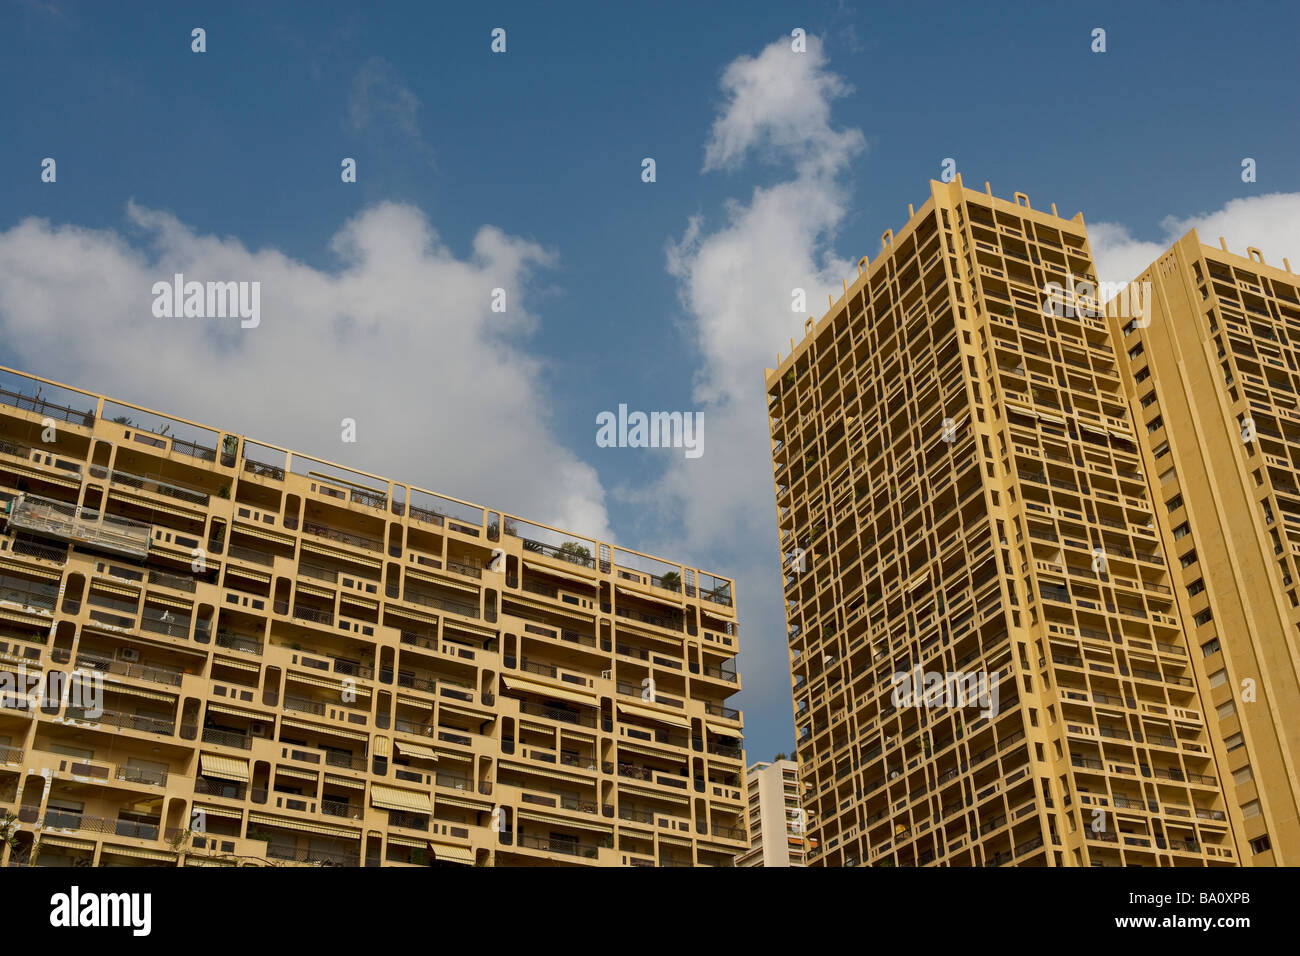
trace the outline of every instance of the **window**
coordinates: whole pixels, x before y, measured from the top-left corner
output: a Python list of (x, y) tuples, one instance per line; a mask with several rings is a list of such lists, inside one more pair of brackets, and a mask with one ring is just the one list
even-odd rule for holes
[(1149, 368), (1145, 366), (1135, 374), (1135, 381), (1139, 383), (1143, 382), (1150, 377), (1150, 373)]
[(1244, 746), (1244, 739), (1242, 733), (1236, 733), (1226, 738), (1225, 741), (1226, 748), (1228, 752), (1238, 749)]
[(1194, 616), (1194, 620), (1197, 626), (1202, 626), (1209, 622), (1213, 619), (1212, 612), (1208, 607)]
[(1134, 348), (1129, 350), (1128, 356), (1131, 361), (1136, 360), (1138, 356), (1142, 355), (1144, 351), (1144, 347), (1143, 343), (1138, 343)]
[(1199, 578), (1188, 585), (1188, 595), (1193, 596), (1198, 595), (1206, 590), (1203, 578)]
[(1153, 404), (1156, 400), (1156, 396), (1154, 390), (1153, 390), (1141, 399), (1141, 407), (1146, 408)]
[(1216, 708), (1216, 712), (1219, 719), (1226, 719), (1235, 715), (1235, 703), (1230, 700)]
[(1193, 549), (1180, 557), (1180, 565), (1185, 569), (1198, 561), (1196, 550)]
[(1203, 655), (1207, 657), (1220, 651), (1220, 645), (1218, 639), (1215, 638), (1201, 645)]
[(1173, 532), (1175, 540), (1181, 539), (1183, 537), (1190, 534), (1190, 525), (1186, 522), (1184, 522), (1175, 528)]
[(1250, 841), (1250, 846), (1253, 853), (1257, 854), (1271, 850), (1271, 843), (1267, 834)]
[(1220, 686), (1227, 681), (1226, 669), (1222, 668), (1209, 675), (1209, 686), (1212, 688)]
[(1179, 508), (1183, 506), (1183, 498), (1180, 493), (1165, 502), (1168, 511), (1171, 513)]
[(1157, 415), (1146, 426), (1148, 433), (1153, 433), (1163, 428), (1163, 421), (1161, 416)]
[(1260, 814), (1261, 808), (1258, 800), (1254, 800), (1242, 805), (1242, 814), (1243, 818), (1251, 818)]
[(1242, 785), (1250, 782), (1253, 778), (1252, 768), (1248, 765), (1239, 769), (1233, 773), (1234, 782), (1238, 785)]

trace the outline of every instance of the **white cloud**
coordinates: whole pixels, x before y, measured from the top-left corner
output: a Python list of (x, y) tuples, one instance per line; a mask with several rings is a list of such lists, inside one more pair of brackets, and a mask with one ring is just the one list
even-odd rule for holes
[[(830, 246), (850, 199), (842, 180), (851, 163), (865, 148), (861, 131), (831, 126), (830, 102), (848, 91), (844, 83), (829, 71), (819, 38), (808, 36), (808, 53), (792, 53), (787, 39), (774, 42), (757, 57), (740, 57), (724, 70), (721, 85), (727, 95), (706, 148), (705, 169), (736, 168), (753, 156), (791, 164), (791, 178), (726, 205), (725, 221), (712, 230), (702, 218), (692, 219), (680, 240), (669, 244), (666, 261), (690, 317), (704, 363), (694, 389), (710, 433), (706, 454), (698, 460), (674, 462), (651, 493), (635, 496), (644, 503), (659, 500), (666, 513), (682, 519), (682, 540), (671, 547), (710, 556), (718, 573), (736, 576), (741, 621), (741, 666), (746, 688), (742, 701), (753, 712), (757, 700), (766, 719), (790, 711), (789, 679), (763, 371), (792, 337), (800, 338), (808, 314), (819, 314), (827, 292), (840, 293), (842, 278), (856, 273), (855, 265), (835, 257)], [(805, 289), (808, 313), (792, 313), (792, 289)]]
[(1126, 282), (1140, 274), (1177, 240), (1195, 227), (1202, 243), (1217, 247), (1220, 236), (1224, 238), (1231, 253), (1245, 257), (1248, 246), (1258, 248), (1268, 264), (1281, 268), (1284, 256), (1291, 261), (1293, 270), (1300, 271), (1300, 193), (1274, 193), (1232, 200), (1216, 211), (1185, 217), (1167, 216), (1159, 225), (1159, 240), (1147, 241), (1136, 239), (1126, 225), (1107, 222), (1088, 225), (1088, 233), (1100, 281)]
[[(609, 540), (604, 494), (595, 471), (559, 445), (550, 427), (540, 365), (519, 343), (537, 321), (528, 308), (531, 275), (554, 260), (544, 248), (486, 225), (477, 232), (469, 258), (458, 259), (417, 209), (391, 203), (368, 208), (340, 229), (331, 246), (341, 262), (337, 270), (318, 270), (272, 250), (248, 250), (239, 240), (199, 234), (172, 215), (130, 204), (127, 215), (134, 241), (113, 230), (93, 230), (28, 219), (0, 234), (0, 332), (20, 369), (399, 480)], [(178, 272), (197, 281), (260, 281), (261, 326), (244, 330), (237, 319), (154, 319), (151, 285)], [(357, 444), (339, 441), (344, 417), (357, 420)], [(507, 289), (507, 313), (490, 311), (492, 289)]]

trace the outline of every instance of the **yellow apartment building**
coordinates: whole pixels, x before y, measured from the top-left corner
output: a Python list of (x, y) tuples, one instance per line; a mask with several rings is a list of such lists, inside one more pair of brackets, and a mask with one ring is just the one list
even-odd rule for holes
[(1239, 857), (1177, 598), (1108, 326), (1097, 302), (1077, 290), (1096, 277), (1083, 219), (1034, 209), (1022, 193), (1007, 201), (965, 186), (932, 182), (930, 197), (899, 232), (885, 232), (879, 257), (861, 260), (857, 277), (766, 376), (798, 753), (810, 839), (808, 865), (1233, 866)]
[(1300, 279), (1289, 270), (1267, 265), (1256, 248), (1241, 256), (1204, 244), (1192, 230), (1135, 280), (1150, 303), (1139, 315), (1116, 297), (1107, 308), (1116, 354), (1135, 421), (1145, 469), (1155, 490), (1155, 513), (1192, 649), (1192, 657), (1243, 865), (1300, 865), (1300, 784), (1296, 775), (1300, 749), (1300, 598), (1297, 589), (1297, 564), (1300, 560), (1300, 353)]
[(0, 375), (0, 492), (6, 515), (0, 542), (0, 783), (1, 860), (8, 865), (333, 865), (337, 866), (532, 865), (728, 866), (748, 846), (741, 714), (726, 703), (740, 689), (735, 594), (732, 580), (57, 383), (5, 369)]

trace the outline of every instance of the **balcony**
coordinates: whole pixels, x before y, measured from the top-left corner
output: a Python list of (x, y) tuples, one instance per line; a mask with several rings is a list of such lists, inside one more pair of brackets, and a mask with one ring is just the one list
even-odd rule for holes
[(9, 516), (10, 527), (20, 529), (39, 536), (83, 544), (90, 547), (123, 554), (139, 560), (147, 559), (152, 533), (151, 525), (115, 516), (77, 508), (70, 504), (23, 494), (11, 501)]

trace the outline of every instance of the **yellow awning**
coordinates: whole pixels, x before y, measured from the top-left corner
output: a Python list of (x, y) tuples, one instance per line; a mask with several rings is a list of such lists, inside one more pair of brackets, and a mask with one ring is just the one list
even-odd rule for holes
[(314, 783), (318, 781), (318, 775), (315, 773), (282, 766), (275, 769), (277, 774), (292, 778), (310, 781)]
[(80, 850), (93, 850), (95, 845), (93, 841), (80, 840), (68, 837), (53, 835), (49, 835), (41, 838), (41, 842), (42, 846), (48, 845)]
[(176, 863), (176, 853), (169, 854), (158, 851), (136, 848), (128, 848), (105, 845), (102, 850), (103, 853), (111, 853), (117, 855), (143, 859)]
[(671, 608), (681, 610), (681, 602), (675, 602), (668, 598), (654, 593), (649, 590), (617, 584), (616, 591), (624, 595), (657, 602)]
[(438, 861), (457, 863), (470, 866), (474, 865), (474, 857), (471, 849), (435, 843), (432, 844), (435, 857)]
[(661, 758), (672, 759), (677, 756), (668, 745), (664, 745), (668, 752), (663, 749), (655, 749), (651, 746), (632, 743), (626, 740), (620, 739), (617, 744), (620, 748), (628, 750), (635, 753)]
[(233, 523), (232, 531), (246, 534), (289, 547), (293, 547), (294, 539), (289, 536), (265, 530), (261, 528), (243, 524), (237, 521)]
[(207, 708), (207, 713), (215, 713), (233, 716), (265, 722), (270, 721), (274, 719), (274, 715), (266, 715), (221, 704), (208, 703)]
[(374, 739), (373, 750), (375, 756), (386, 758), (389, 756), (389, 741), (388, 737), (378, 736)]
[(242, 819), (243, 815), (242, 810), (231, 808), (202, 805), (193, 805), (193, 812), (201, 812), (208, 815), (237, 819)]
[(161, 701), (171, 704), (176, 702), (176, 695), (168, 695), (144, 690), (128, 685), (120, 683), (116, 680), (111, 680), (104, 683), (104, 689), (148, 699)]
[(201, 773), (206, 776), (211, 776), (242, 783), (248, 783), (250, 779), (248, 761), (236, 758), (206, 754), (200, 754)]
[(249, 823), (268, 825), (359, 841), (361, 836), (360, 831), (340, 828), (282, 818), (263, 813), (249, 812)]
[(444, 796), (439, 794), (437, 798), (437, 803), (439, 808), (446, 806), (452, 806), (470, 810), (476, 812), (490, 812), (493, 807), (489, 804), (481, 804), (470, 801), (452, 797)]
[(261, 669), (258, 665), (242, 661), (237, 661), (220, 657), (214, 657), (213, 660), (214, 665), (226, 666), (248, 671), (257, 672)]
[(362, 780), (343, 777), (327, 774), (324, 781), (328, 785), (345, 787), (357, 789), (364, 789), (365, 784)]
[(708, 729), (712, 732), (721, 736), (740, 737), (743, 731), (740, 728), (731, 726), (711, 720), (706, 720), (705, 722)]
[(525, 691), (562, 700), (593, 706), (597, 706), (598, 702), (594, 694), (584, 694), (567, 688), (563, 688), (513, 674), (501, 677), (507, 689)]
[(372, 806), (390, 810), (409, 811), (429, 815), (433, 813), (432, 802), (428, 793), (409, 791), (377, 784), (371, 784), (371, 802)]
[(172, 515), (190, 522), (200, 521), (198, 515), (203, 513), (203, 507), (196, 505), (193, 511), (189, 511), (161, 504), (143, 496), (132, 494), (115, 488), (110, 491), (110, 496), (124, 501), (128, 504), (148, 511)]
[(446, 620), (444, 629), (449, 630), (454, 629), (475, 635), (487, 637), (497, 637), (497, 632), (491, 629), (477, 626), (464, 622), (456, 620)]
[(501, 768), (515, 772), (536, 774), (569, 783), (584, 785), (592, 785), (593, 779), (578, 775), (525, 764), (503, 761), (498, 764)]
[(438, 754), (431, 749), (427, 747), (398, 740), (395, 745), (398, 752), (407, 756), (433, 761), (438, 760)]
[(146, 598), (146, 608), (150, 605), (157, 604), (178, 609), (190, 614), (193, 610), (193, 603), (160, 595), (153, 592), (149, 592)]
[(269, 583), (272, 576), (261, 571), (251, 569), (235, 564), (231, 564), (228, 569), (228, 575), (237, 575), (241, 577), (262, 583)]
[(60, 580), (63, 575), (32, 565), (28, 565), (15, 560), (6, 559), (0, 560), (0, 567), (16, 571), (30, 576), (44, 578), (50, 580)]
[(335, 596), (335, 592), (327, 589), (299, 582), (296, 586), (297, 593), (302, 594), (306, 594), (332, 600)]
[(390, 845), (396, 845), (420, 849), (427, 849), (428, 841), (414, 838), (391, 834), (387, 834), (387, 843)]
[(135, 600), (139, 599), (140, 593), (138, 588), (134, 589), (111, 584), (97, 579), (91, 581), (91, 592), (97, 591), (117, 595)]
[(529, 561), (524, 561), (523, 564), (526, 569), (542, 573), (549, 574), (556, 577), (578, 583), (588, 587), (596, 587), (597, 581), (554, 569), (544, 565), (540, 565)]
[[(345, 689), (339, 680), (331, 680), (312, 677), (290, 671), (286, 676), (288, 680), (300, 683), (327, 689), (340, 693)], [(363, 693), (370, 694), (369, 688), (364, 688), (358, 685), (355, 689), (358, 694)]]
[(619, 702), (617, 706), (619, 713), (641, 717), (645, 719), (655, 720), (679, 727), (690, 728), (690, 721), (682, 716), (661, 711), (648, 707)]
[(520, 819), (552, 826), (564, 826), (597, 832), (608, 836), (613, 834), (608, 825), (604, 826), (571, 820), (559, 817), (554, 817), (533, 813), (526, 813), (522, 812), (518, 814)]
[(281, 718), (281, 725), (315, 732), (332, 734), (346, 738), (366, 742), (370, 739), (367, 735), (358, 733), (334, 727), (315, 724), (286, 718)]

